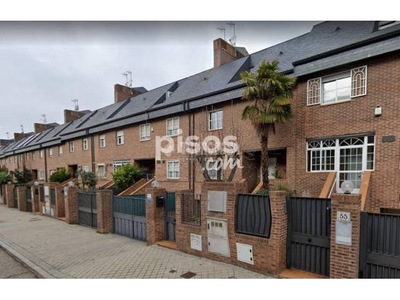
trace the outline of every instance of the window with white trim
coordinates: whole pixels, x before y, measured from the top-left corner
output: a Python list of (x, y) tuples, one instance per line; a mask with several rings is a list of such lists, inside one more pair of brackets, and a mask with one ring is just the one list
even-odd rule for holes
[(206, 163), (206, 168), (210, 179), (215, 180), (222, 180), (223, 174), (222, 169), (223, 171), (223, 162), (221, 158), (213, 159), (215, 158), (209, 158)]
[(99, 138), (99, 147), (102, 148), (106, 147), (106, 141), (104, 133), (103, 135), (100, 135)]
[(53, 155), (53, 148), (49, 148), (49, 157), (52, 157)]
[(119, 130), (118, 132), (117, 130), (117, 145), (123, 145), (124, 143), (124, 134), (123, 130)]
[(39, 180), (44, 180), (45, 176), (45, 172), (42, 170), (40, 170), (39, 173)]
[(179, 179), (180, 177), (180, 162), (178, 161), (167, 161), (167, 178), (170, 179)]
[(106, 171), (105, 164), (98, 164), (97, 167), (97, 176), (101, 178), (105, 178), (106, 176)]
[(74, 142), (69, 142), (69, 150), (71, 153), (74, 152)]
[(114, 161), (113, 166), (114, 172), (118, 170), (121, 166), (128, 164), (130, 164), (130, 161), (128, 160), (123, 160), (119, 161)]
[(26, 161), (29, 161), (29, 153), (24, 154), (26, 155)]
[(170, 136), (178, 135), (179, 133), (179, 116), (177, 117), (170, 118), (166, 120), (166, 134)]
[(338, 192), (341, 192), (340, 187), (343, 181), (348, 180), (352, 181), (354, 183), (356, 192), (360, 188), (364, 171), (370, 171), (374, 170), (375, 152), (375, 135), (338, 138), (310, 141), (307, 142), (307, 172), (324, 172), (335, 171), (337, 174), (337, 180), (336, 180)]
[(88, 138), (87, 140), (86, 138), (82, 140), (82, 147), (84, 151), (87, 151), (89, 147), (88, 146)]
[(56, 170), (50, 170), (50, 176), (57, 172)]
[(40, 158), (42, 159), (44, 156), (44, 150), (40, 150)]
[(62, 156), (63, 154), (63, 146), (59, 146), (58, 150), (59, 156)]
[(145, 141), (150, 140), (150, 124), (148, 123), (146, 124), (144, 124), (140, 125), (140, 141)]
[(222, 129), (223, 127), (223, 111), (221, 110), (217, 110), (219, 111), (213, 111), (208, 113), (208, 130), (215, 130)]
[(90, 171), (89, 166), (82, 166), (82, 171), (85, 172), (89, 172)]
[(364, 66), (330, 76), (328, 76), (308, 80), (307, 85), (307, 105), (324, 104), (329, 104), (349, 100), (353, 98), (363, 96), (367, 94), (367, 66)]
[(36, 158), (36, 153), (34, 150), (32, 153), (32, 160), (35, 160)]

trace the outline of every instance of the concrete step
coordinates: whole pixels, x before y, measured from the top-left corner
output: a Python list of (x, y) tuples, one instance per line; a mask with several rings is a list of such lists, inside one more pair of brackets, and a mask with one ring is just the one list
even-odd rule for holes
[(328, 277), (318, 274), (308, 272), (296, 269), (284, 269), (279, 276), (279, 278), (286, 279), (327, 279)]

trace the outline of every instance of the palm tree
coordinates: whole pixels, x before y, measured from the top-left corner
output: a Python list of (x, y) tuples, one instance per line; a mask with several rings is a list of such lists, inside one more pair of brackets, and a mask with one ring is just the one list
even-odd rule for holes
[(249, 72), (245, 72), (241, 73), (241, 78), (246, 85), (242, 97), (244, 100), (251, 101), (251, 104), (247, 105), (242, 113), (242, 119), (249, 119), (255, 128), (257, 133), (260, 138), (261, 148), (261, 165), (263, 188), (267, 190), (269, 186), (268, 171), (268, 140), (270, 132), (275, 134), (275, 123), (287, 123), (292, 116), (290, 102), (292, 97), (292, 93), (296, 80), (283, 74), (278, 71), (279, 62), (275, 60), (271, 62), (263, 61), (255, 73)]

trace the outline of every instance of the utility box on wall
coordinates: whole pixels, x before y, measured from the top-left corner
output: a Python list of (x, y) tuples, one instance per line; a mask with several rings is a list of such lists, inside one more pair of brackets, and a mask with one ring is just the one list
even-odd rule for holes
[(207, 226), (208, 248), (208, 252), (216, 253), (230, 258), (230, 253), (228, 235), (228, 227), (226, 219), (212, 218), (207, 218)]
[(251, 245), (244, 244), (240, 243), (236, 243), (237, 253), (237, 260), (248, 263), (254, 265), (253, 254), (253, 246)]
[(220, 212), (224, 213), (226, 212), (226, 208), (227, 192), (225, 191), (208, 191), (208, 211)]

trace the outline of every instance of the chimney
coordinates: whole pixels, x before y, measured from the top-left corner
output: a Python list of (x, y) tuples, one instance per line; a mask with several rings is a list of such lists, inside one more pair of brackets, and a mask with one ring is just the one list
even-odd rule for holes
[(148, 90), (143, 87), (130, 87), (118, 84), (114, 84), (114, 101), (115, 103), (120, 102), (143, 93), (148, 92), (146, 91)]
[(35, 133), (31, 132), (29, 133), (14, 133), (14, 141), (16, 142), (21, 140), (27, 137), (32, 135), (33, 134)]
[(8, 139), (0, 139), (0, 147), (8, 145), (8, 144), (13, 142), (15, 140), (10, 139), (12, 140)]
[(52, 128), (59, 126), (61, 124), (55, 123), (46, 124), (42, 123), (34, 123), (34, 133), (38, 133), (46, 130)]
[(78, 119), (82, 117), (89, 112), (91, 112), (87, 110), (83, 111), (78, 111), (65, 109), (64, 112), (64, 123), (67, 123)]
[(244, 57), (248, 55), (248, 53), (246, 49), (242, 47), (235, 47), (224, 40), (220, 38), (217, 39), (213, 41), (214, 55), (214, 68), (229, 62), (231, 62), (240, 58)]

